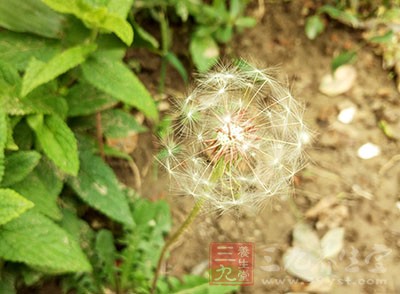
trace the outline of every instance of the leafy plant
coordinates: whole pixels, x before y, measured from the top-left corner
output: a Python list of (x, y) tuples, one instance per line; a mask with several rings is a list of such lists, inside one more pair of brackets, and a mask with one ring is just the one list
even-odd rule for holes
[[(396, 28), (398, 20), (400, 16), (400, 3), (397, 1), (371, 1), (366, 0), (362, 1), (336, 1), (336, 5), (327, 4), (317, 8), (315, 13), (306, 19), (305, 28), (305, 33), (308, 38), (312, 40), (325, 31), (326, 22), (324, 16), (326, 16), (355, 29), (359, 29), (363, 30), (363, 36), (366, 42), (361, 46), (368, 45), (378, 48), (378, 52), (383, 56), (384, 63), (384, 67), (390, 69), (394, 69), (395, 73), (400, 77), (400, 35)], [(357, 49), (343, 52), (335, 57), (332, 62), (332, 69), (333, 71), (341, 65), (352, 62), (356, 57)], [(400, 83), (398, 80), (398, 88), (400, 92)]]
[[(156, 103), (147, 89), (123, 59), (128, 46), (143, 46), (159, 53), (163, 60), (161, 72), (164, 81), (167, 62), (177, 69), (184, 81), (188, 80), (187, 72), (179, 59), (172, 51), (170, 19), (178, 15), (183, 23), (190, 19), (194, 22), (190, 48), (194, 62), (200, 71), (208, 69), (216, 60), (209, 63), (206, 54), (210, 44), (216, 48), (216, 42), (225, 43), (231, 38), (234, 27), (241, 28), (251, 26), (255, 21), (243, 16), (246, 1), (231, 0), (228, 6), (222, 1), (215, 1), (211, 4), (189, 1), (77, 0), (66, 1), (56, 0), (0, 0), (0, 110), (0, 293), (14, 293), (20, 284), (33, 285), (44, 277), (56, 274), (70, 274), (64, 281), (65, 289), (74, 289), (79, 292), (100, 293), (106, 288), (137, 293), (148, 289), (157, 254), (163, 244), (163, 238), (170, 228), (169, 209), (165, 202), (152, 203), (126, 193), (113, 171), (103, 159), (107, 155), (133, 161), (126, 153), (104, 143), (109, 139), (122, 138), (149, 130), (131, 115), (131, 111), (142, 112), (150, 126), (158, 124), (159, 116)], [(161, 50), (158, 41), (141, 26), (136, 19), (137, 13), (147, 13), (159, 22), (161, 34)], [(201, 277), (187, 277), (181, 283), (176, 280), (160, 281), (164, 293), (205, 282)], [(88, 218), (86, 212), (99, 214), (102, 221), (102, 228), (96, 232), (84, 219)]]

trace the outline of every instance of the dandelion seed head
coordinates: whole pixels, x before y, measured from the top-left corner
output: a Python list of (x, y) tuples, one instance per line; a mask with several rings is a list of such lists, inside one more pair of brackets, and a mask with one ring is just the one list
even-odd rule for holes
[(279, 197), (288, 193), (293, 176), (304, 166), (304, 147), (311, 142), (311, 135), (303, 121), (303, 109), (284, 85), (274, 79), (268, 70), (261, 70), (247, 64), (235, 64), (221, 67), (216, 70), (199, 76), (196, 86), (187, 97), (176, 103), (175, 120), (168, 139), (163, 144), (169, 156), (160, 160), (174, 182), (172, 186), (176, 193), (189, 195), (196, 199), (205, 199), (210, 208), (226, 211), (238, 206), (258, 207), (266, 200), (272, 197)]

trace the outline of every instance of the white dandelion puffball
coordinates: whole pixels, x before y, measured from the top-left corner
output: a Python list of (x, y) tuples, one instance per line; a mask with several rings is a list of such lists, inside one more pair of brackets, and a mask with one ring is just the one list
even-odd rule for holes
[(174, 116), (173, 126), (163, 141), (163, 155), (158, 158), (172, 179), (171, 188), (180, 194), (190, 195), (197, 200), (201, 199), (214, 208), (225, 210), (238, 206), (258, 207), (263, 201), (273, 196), (287, 195), (293, 177), (303, 165), (304, 153), (303, 148), (310, 140), (309, 132), (303, 122), (303, 108), (292, 96), (288, 89), (271, 77), (267, 70), (259, 70), (242, 61), (234, 65), (222, 67), (215, 71), (199, 76), (196, 87), (186, 98), (178, 100)]

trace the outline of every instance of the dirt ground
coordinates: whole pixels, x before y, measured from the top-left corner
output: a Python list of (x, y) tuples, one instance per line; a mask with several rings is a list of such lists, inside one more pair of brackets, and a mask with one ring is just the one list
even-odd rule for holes
[[(231, 46), (225, 49), (226, 57), (237, 56), (249, 59), (264, 66), (278, 67), (281, 79), (287, 79), (295, 96), (306, 104), (305, 118), (308, 124), (315, 133), (313, 145), (308, 149), (309, 165), (296, 177), (294, 194), (286, 199), (275, 199), (257, 214), (249, 212), (219, 215), (205, 213), (198, 218), (190, 230), (172, 250), (166, 269), (169, 274), (179, 276), (189, 272), (199, 273), (207, 269), (210, 242), (254, 242), (255, 249), (254, 286), (242, 288), (241, 293), (273, 293), (306, 292), (306, 284), (289, 275), (282, 267), (282, 255), (291, 245), (292, 230), (297, 222), (304, 220), (311, 224), (320, 237), (331, 227), (345, 227), (345, 242), (340, 255), (331, 262), (334, 275), (333, 285), (329, 293), (400, 293), (400, 282), (397, 277), (400, 273), (400, 206), (400, 181), (399, 142), (386, 136), (377, 125), (382, 118), (391, 124), (395, 134), (400, 134), (400, 95), (396, 91), (395, 82), (382, 67), (382, 60), (367, 46), (362, 46), (361, 33), (330, 21), (325, 33), (312, 42), (304, 34), (303, 0), (283, 3), (266, 3), (264, 15), (257, 26), (236, 37)], [(328, 97), (318, 91), (321, 76), (329, 72), (332, 56), (344, 49), (359, 48), (358, 57), (354, 65), (357, 71), (357, 79), (350, 91), (335, 97)], [(167, 186), (160, 185), (146, 194), (150, 197), (165, 197), (170, 202), (173, 212), (175, 229), (194, 205), (192, 199), (167, 196)], [(149, 87), (155, 89), (157, 85), (158, 64), (150, 65), (147, 60), (143, 65), (141, 77)], [(365, 160), (357, 156), (357, 149), (369, 141), (381, 147), (381, 154), (374, 158)], [(337, 119), (338, 111), (349, 101), (357, 107), (355, 119), (349, 124), (342, 124)], [(181, 92), (183, 88), (176, 73), (171, 69), (166, 82), (168, 96)], [(272, 272), (263, 270), (263, 266), (277, 264), (281, 269)], [(137, 160), (144, 159), (149, 157), (136, 153)], [(383, 274), (373, 271), (379, 266)], [(256, 6), (250, 13), (257, 13)]]

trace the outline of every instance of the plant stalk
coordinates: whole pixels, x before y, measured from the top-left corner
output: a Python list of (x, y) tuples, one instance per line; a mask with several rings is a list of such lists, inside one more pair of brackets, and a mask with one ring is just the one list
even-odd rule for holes
[(175, 233), (167, 240), (162, 249), (158, 262), (154, 276), (150, 293), (153, 294), (155, 293), (156, 287), (160, 272), (162, 263), (165, 255), (169, 249), (179, 238), (193, 222), (198, 215), (201, 210), (205, 200), (204, 198), (201, 198), (195, 205), (186, 219)]

